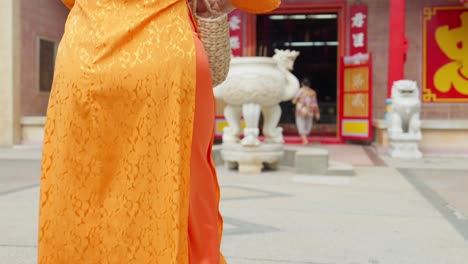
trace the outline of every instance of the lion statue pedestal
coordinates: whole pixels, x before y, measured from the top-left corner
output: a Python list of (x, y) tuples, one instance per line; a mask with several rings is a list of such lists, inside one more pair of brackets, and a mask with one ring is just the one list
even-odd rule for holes
[[(293, 68), (294, 62), (300, 52), (285, 50), (275, 50), (275, 54), (272, 58), (266, 57), (246, 57), (232, 58), (228, 75), (226, 81), (221, 84), (214, 89), (215, 97), (227, 103), (224, 112), (228, 125), (223, 132), (222, 157), (228, 167), (232, 168), (238, 165), (240, 172), (250, 173), (260, 172), (264, 164), (274, 169), (284, 154), (282, 128), (278, 126), (281, 114), (280, 102), (292, 99), (299, 89), (299, 80), (290, 72)], [(260, 131), (259, 126), (260, 116), (263, 112), (264, 123), (263, 127), (264, 143), (259, 140)], [(246, 126), (243, 130), (241, 124), (241, 116), (243, 116)]]
[(390, 141), (390, 147), (389, 152), (390, 156), (400, 158), (421, 158), (422, 154), (419, 149), (419, 144), (421, 140), (421, 126), (420, 115), (421, 105), (419, 97), (419, 90), (416, 82), (408, 80), (395, 81), (392, 87), (392, 104), (388, 119), (388, 133)]
[(274, 170), (278, 169), (280, 160), (284, 155), (285, 153), (283, 144), (265, 143), (255, 147), (242, 146), (242, 144), (228, 143), (223, 143), (221, 153), (226, 168), (231, 169), (235, 169), (237, 168), (240, 173), (256, 174), (261, 173), (263, 167)]

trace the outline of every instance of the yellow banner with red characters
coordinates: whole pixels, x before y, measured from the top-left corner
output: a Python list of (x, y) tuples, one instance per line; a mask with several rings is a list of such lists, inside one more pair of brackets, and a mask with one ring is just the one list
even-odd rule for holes
[(344, 139), (361, 140), (367, 141), (372, 139), (372, 85), (372, 57), (370, 54), (360, 55), (341, 57), (340, 78), (340, 102), (339, 106), (340, 112), (339, 117), (340, 133), (340, 137)]
[(449, 7), (432, 7), (424, 9), (423, 50), (423, 102), (468, 102), (468, 8), (461, 6), (453, 6)]

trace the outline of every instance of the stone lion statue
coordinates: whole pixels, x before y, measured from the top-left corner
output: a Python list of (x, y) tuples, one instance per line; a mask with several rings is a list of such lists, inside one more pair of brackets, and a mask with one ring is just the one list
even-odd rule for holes
[(388, 131), (390, 138), (395, 138), (404, 134), (411, 136), (417, 139), (421, 139), (421, 130), (420, 113), (421, 105), (419, 97), (419, 90), (416, 82), (409, 80), (401, 80), (394, 82), (392, 89), (392, 106), (389, 114)]

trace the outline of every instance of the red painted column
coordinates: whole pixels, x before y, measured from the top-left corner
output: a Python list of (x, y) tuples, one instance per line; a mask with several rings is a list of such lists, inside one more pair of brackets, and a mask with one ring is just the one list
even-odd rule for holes
[(389, 54), (388, 77), (388, 97), (386, 98), (391, 98), (391, 89), (393, 82), (404, 78), (404, 69), (405, 57), (407, 46), (405, 35), (405, 0), (389, 0), (390, 4), (390, 13), (389, 34)]

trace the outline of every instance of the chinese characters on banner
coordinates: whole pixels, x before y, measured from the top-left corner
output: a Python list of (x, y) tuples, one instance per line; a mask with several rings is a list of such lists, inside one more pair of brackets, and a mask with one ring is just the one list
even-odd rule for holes
[(231, 45), (232, 53), (234, 57), (242, 56), (243, 54), (243, 29), (244, 23), (243, 18), (243, 14), (240, 10), (236, 10), (232, 12), (231, 12), (228, 17), (229, 21), (230, 33), (230, 41)]
[(468, 102), (468, 8), (460, 6), (453, 6), (449, 7), (433, 7), (424, 9), (423, 50), (423, 94), (422, 98), (424, 102)]
[(345, 57), (341, 59), (340, 90), (341, 97), (340, 98), (340, 136), (345, 139), (362, 140), (372, 140), (372, 91), (371, 86), (372, 80), (372, 62), (370, 54), (368, 55), (362, 55), (362, 59), (354, 56)]
[(367, 53), (367, 41), (368, 9), (367, 5), (352, 5), (350, 8), (350, 36), (351, 34), (350, 43), (350, 55), (354, 55), (358, 53)]

